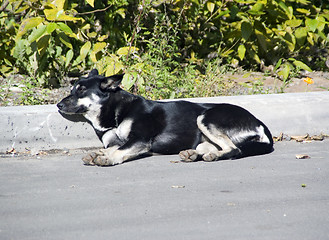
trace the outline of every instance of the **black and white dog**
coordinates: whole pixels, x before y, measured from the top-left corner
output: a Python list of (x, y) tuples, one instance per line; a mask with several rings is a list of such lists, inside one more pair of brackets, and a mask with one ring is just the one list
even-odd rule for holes
[(199, 104), (186, 101), (178, 101), (164, 102), (147, 100), (140, 96), (133, 95), (118, 87), (124, 75), (117, 75), (106, 77), (99, 75), (95, 68), (86, 78), (81, 78), (73, 87), (70, 95), (57, 104), (60, 112), (67, 114), (81, 114), (92, 125), (105, 148), (89, 154), (82, 159), (85, 164), (104, 166), (115, 165), (150, 154), (178, 154), (183, 161), (215, 161), (225, 159), (235, 159), (248, 156), (270, 153), (273, 149), (273, 140), (270, 132), (266, 126), (245, 109), (231, 104)]

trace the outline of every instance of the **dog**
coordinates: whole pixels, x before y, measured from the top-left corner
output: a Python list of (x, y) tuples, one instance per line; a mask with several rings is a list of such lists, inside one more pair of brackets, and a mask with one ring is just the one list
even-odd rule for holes
[(60, 113), (67, 114), (78, 114), (83, 116), (92, 126), (105, 148), (89, 154), (82, 158), (85, 165), (111, 166), (153, 154), (178, 154), (183, 161), (187, 162), (200, 161), (215, 161), (229, 159), (236, 159), (249, 156), (265, 154), (273, 152), (273, 138), (267, 126), (244, 108), (232, 104), (194, 103), (180, 100), (167, 102), (161, 101), (152, 101), (132, 94), (119, 87), (124, 74), (106, 77), (98, 74), (98, 70), (94, 69), (85, 77), (80, 78), (74, 85), (69, 96), (60, 101), (57, 105)]

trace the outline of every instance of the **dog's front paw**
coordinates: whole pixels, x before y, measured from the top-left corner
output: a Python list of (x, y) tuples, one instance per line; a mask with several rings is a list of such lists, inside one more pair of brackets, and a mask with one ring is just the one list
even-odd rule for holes
[(84, 157), (82, 159), (85, 165), (90, 165), (107, 166), (111, 166), (119, 163), (112, 161), (112, 160), (109, 155), (106, 151), (101, 149), (97, 152), (93, 152), (88, 154)]
[(182, 160), (182, 161), (186, 162), (190, 162), (197, 161), (198, 159), (198, 155), (197, 151), (193, 149), (188, 149), (190, 150), (185, 150), (180, 152), (179, 155), (179, 156)]
[(86, 165), (95, 165), (95, 162), (94, 161), (97, 157), (98, 156), (97, 153), (93, 152), (92, 152), (90, 153), (89, 153), (85, 156), (82, 158), (83, 163)]

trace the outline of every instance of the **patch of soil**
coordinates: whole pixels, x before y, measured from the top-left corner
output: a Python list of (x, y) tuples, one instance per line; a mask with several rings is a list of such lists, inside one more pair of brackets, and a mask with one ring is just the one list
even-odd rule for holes
[[(224, 91), (226, 95), (236, 95), (259, 94), (282, 93), (302, 92), (325, 91), (329, 91), (329, 72), (316, 71), (318, 72), (307, 73), (300, 77), (293, 78), (285, 83), (281, 80), (275, 77), (267, 75), (261, 72), (246, 72), (233, 74), (229, 73), (221, 76), (221, 81), (225, 81), (229, 82), (230, 87), (228, 91)], [(0, 78), (0, 106), (30, 105), (35, 104), (55, 104), (70, 93), (70, 86), (66, 86), (59, 88), (49, 89), (45, 89), (34, 87), (29, 87), (24, 84), (25, 80), (24, 76), (18, 75), (14, 75), (7, 78)], [(308, 77), (312, 79), (314, 83), (312, 84), (307, 84), (304, 80)]]
[(58, 103), (61, 99), (65, 97), (69, 94), (71, 86), (67, 85), (59, 88), (54, 88), (50, 89), (37, 87), (33, 87), (26, 84), (26, 78), (21, 75), (13, 75), (7, 78), (0, 78), (0, 106), (13, 106), (26, 105), (49, 104), (53, 104)]
[[(316, 71), (318, 72), (307, 73), (302, 76), (293, 78), (285, 83), (285, 82), (273, 76), (268, 76), (261, 72), (241, 73), (230, 75), (225, 75), (223, 80), (232, 81), (237, 86), (241, 86), (232, 95), (260, 94), (281, 93), (307, 92), (322, 91), (329, 91), (329, 72)], [(311, 78), (314, 82), (312, 84), (308, 84), (304, 81), (307, 77)]]

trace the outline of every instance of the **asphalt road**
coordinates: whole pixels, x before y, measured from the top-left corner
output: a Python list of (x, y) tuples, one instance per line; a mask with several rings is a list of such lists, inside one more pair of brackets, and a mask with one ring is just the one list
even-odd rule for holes
[[(178, 156), (154, 156), (112, 167), (98, 167), (84, 166), (80, 160), (83, 153), (79, 151), (71, 154), (52, 154), (45, 156), (23, 157), (5, 157), (0, 159), (0, 239), (71, 239), (125, 239), (162, 240), (239, 239), (243, 240), (250, 239), (325, 240), (329, 239), (329, 139), (321, 142), (304, 143), (288, 142), (275, 143), (275, 151), (268, 155), (252, 157), (233, 161), (184, 163), (178, 162)], [(310, 159), (296, 159), (295, 154), (308, 154)]]

